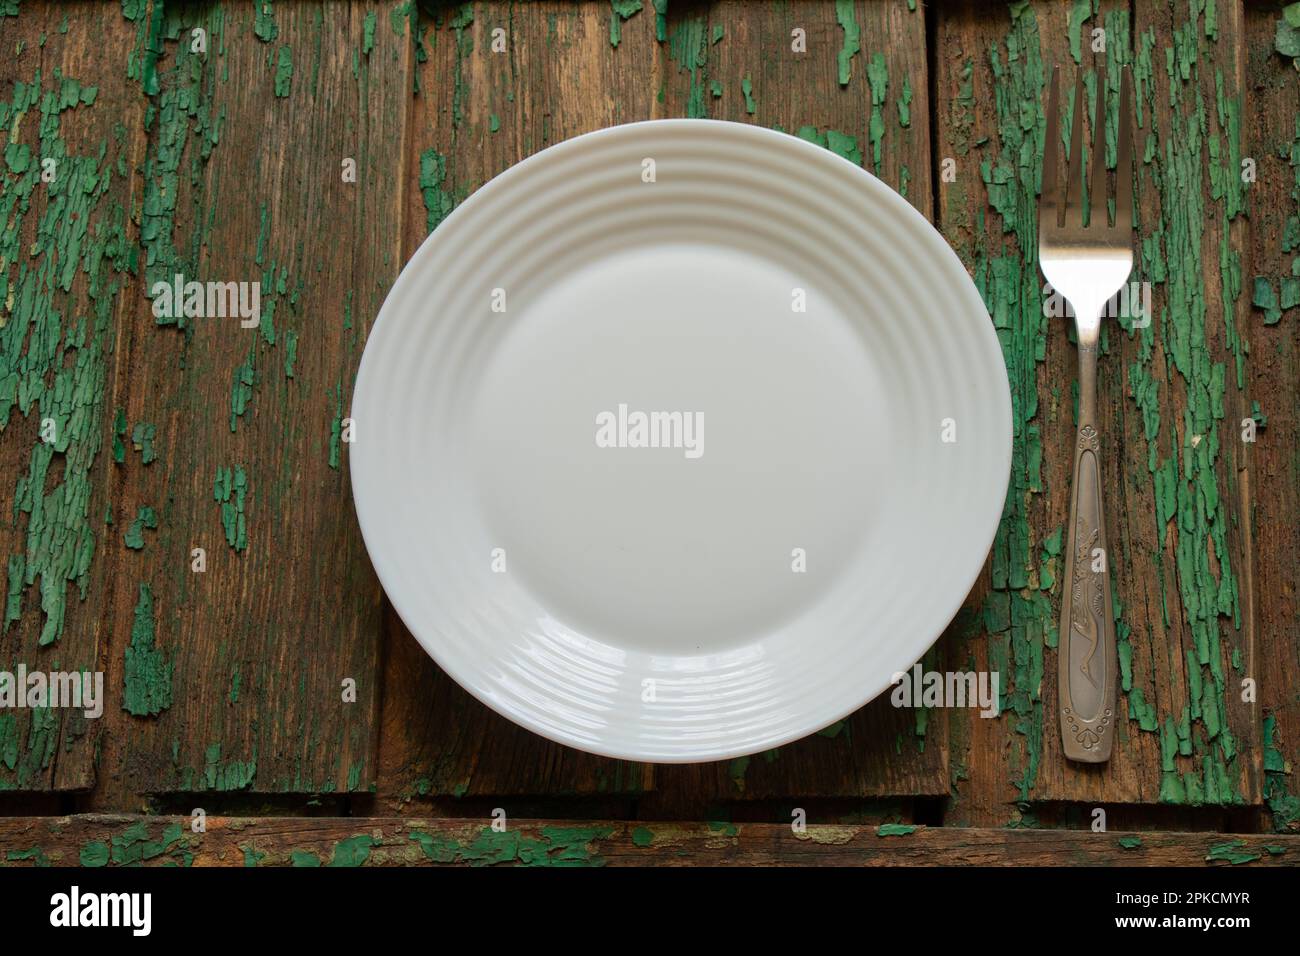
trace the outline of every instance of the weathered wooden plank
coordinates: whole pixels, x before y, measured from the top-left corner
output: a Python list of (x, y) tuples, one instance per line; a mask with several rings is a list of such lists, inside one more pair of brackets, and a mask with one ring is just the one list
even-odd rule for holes
[[(876, 171), (930, 215), (929, 156), (924, 18), (900, 3), (857, 5), (851, 17), (827, 4), (788, 9), (733, 2), (668, 10), (660, 19), (650, 5), (626, 19), (597, 4), (533, 4), (509, 12), (491, 3), (447, 10), (423, 37), (430, 58), (419, 73), (421, 90), (411, 128), (427, 133), (410, 144), (411, 173), (422, 185), (420, 209), (407, 208), (407, 255), (459, 199), (518, 160), (552, 143), (615, 123), (668, 116), (710, 117), (768, 125), (805, 135)], [(564, 751), (506, 723), (473, 701), (425, 659), (414, 641), (399, 626), (388, 639), (382, 798), (444, 793), (467, 794), (583, 793), (646, 789), (651, 771)], [(670, 805), (812, 793), (827, 796), (947, 793), (946, 720), (896, 709), (882, 701), (818, 736), (761, 757), (699, 768), (656, 768), (653, 785)], [(506, 52), (492, 52), (493, 29), (508, 30)], [(792, 50), (794, 29), (803, 30), (807, 53)], [(838, 84), (841, 54), (847, 82)]]
[[(1110, 3), (1080, 20), (1073, 4), (1014, 5), (998, 19), (974, 4), (945, 10), (938, 23), (938, 88), (944, 90), (937, 155), (957, 160), (956, 181), (940, 183), (940, 214), (945, 232), (976, 275), (1003, 341), (1012, 382), (1016, 437), (1011, 493), (994, 554), (982, 625), (970, 637), (977, 661), (1001, 672), (1010, 712), (1000, 722), (964, 721), (970, 784), (960, 789), (957, 815), (974, 823), (1016, 818), (1013, 801), (1044, 800), (1250, 805), (1259, 801), (1257, 718), (1239, 702), (1240, 660), (1250, 642), (1249, 621), (1243, 614), (1243, 557), (1237, 475), (1241, 444), (1223, 424), (1225, 406), (1237, 400), (1234, 288), (1225, 287), (1239, 193), (1223, 172), (1237, 154), (1239, 64), (1232, 40), (1240, 9), (1220, 4), (1217, 22), (1197, 11), (1169, 14), (1158, 4), (1139, 4), (1132, 31), (1124, 7)], [(1041, 105), (1050, 66), (1061, 64), (1063, 90), (1083, 71), (1091, 105), (1097, 85), (1091, 42), (1096, 27), (1105, 29), (1104, 74), (1114, 118), (1119, 67), (1133, 62), (1142, 104), (1138, 131), (1141, 258), (1133, 279), (1153, 283), (1151, 326), (1135, 329), (1127, 318), (1104, 324), (1099, 398), (1111, 451), (1103, 456), (1123, 680), (1116, 749), (1109, 764), (1092, 769), (1072, 765), (1061, 757), (1053, 675), (1070, 445), (1073, 441), (1074, 349), (1067, 344), (1064, 319), (1044, 319), (1034, 223), (1042, 130)], [(961, 797), (975, 798), (966, 817)]]
[(204, 834), (192, 832), (187, 817), (84, 815), (74, 817), (0, 818), (0, 865), (376, 866), (447, 865), (601, 866), (764, 865), (918, 866), (1294, 866), (1300, 863), (1300, 836), (1046, 830), (934, 828), (903, 826), (808, 826), (802, 834), (780, 824), (678, 824), (650, 822), (509, 820), (505, 832), (493, 831), (490, 821), (461, 819), (208, 817)]
[(1243, 298), (1256, 303), (1248, 312), (1243, 301), (1239, 321), (1250, 344), (1247, 393), (1251, 406), (1239, 416), (1259, 419), (1255, 443), (1245, 445), (1253, 507), (1253, 521), (1244, 524), (1253, 530), (1258, 636), (1255, 661), (1245, 669), (1259, 684), (1259, 706), (1266, 715), (1263, 732), (1263, 792), (1274, 829), (1300, 830), (1300, 788), (1292, 769), (1300, 763), (1300, 699), (1296, 696), (1294, 675), (1300, 670), (1300, 610), (1296, 569), (1300, 561), (1300, 468), (1295, 451), (1300, 430), (1300, 338), (1296, 330), (1300, 292), (1300, 88), (1295, 59), (1275, 49), (1281, 14), (1270, 6), (1248, 6), (1243, 37), (1246, 70), (1243, 155), (1256, 163), (1256, 181), (1249, 185), (1249, 241), (1243, 254)]
[[(146, 294), (128, 317), (130, 387), (121, 400), (129, 448), (119, 469), (112, 547), (121, 554), (111, 612), (115, 641), (107, 675), (119, 698), (104, 736), (97, 806), (131, 806), (133, 795), (175, 791), (364, 792), (375, 778), (379, 705), (380, 595), (353, 516), (341, 428), (366, 330), (400, 264), (401, 177), (395, 164), (401, 154), (410, 53), (397, 3), (216, 7), (136, 10), (144, 39), (141, 77), (150, 107), (149, 145), (142, 164), (141, 269)], [(260, 325), (247, 329), (241, 316), (179, 315), (163, 289), (177, 276), (201, 282), (260, 284)], [(145, 507), (156, 513), (156, 527), (131, 528)], [(131, 445), (150, 435), (157, 462)], [(195, 49), (195, 29), (206, 31), (206, 52)]]
[[(0, 474), (12, 501), (0, 526), (0, 560), (5, 561), (6, 605), (0, 632), (0, 668), (14, 676), (20, 665), (30, 672), (100, 671), (108, 643), (103, 616), (117, 534), (104, 524), (111, 480), (112, 394), (121, 384), (114, 352), (119, 319), (134, 297), (130, 215), (136, 200), (131, 173), (143, 135), (144, 103), (121, 68), (136, 45), (135, 29), (115, 7), (91, 3), (24, 6), (16, 17), (0, 17), (0, 126), (5, 129), (4, 158), (0, 166)], [(0, 790), (82, 790), (92, 785), (99, 720), (86, 718), (84, 709), (13, 710), (11, 698), (0, 713)], [(114, 707), (112, 692), (98, 706)]]
[[(459, 201), (494, 176), (552, 142), (618, 121), (626, 110), (638, 117), (650, 108), (652, 92), (633, 98), (636, 85), (616, 86), (611, 58), (609, 8), (600, 4), (560, 3), (519, 6), (470, 4), (422, 13), (413, 40), (425, 59), (417, 66), (406, 148), (406, 177), (410, 186), (405, 211), (403, 262)], [(423, 797), (549, 794), (580, 795), (642, 792), (651, 785), (650, 767), (599, 758), (546, 741), (499, 716), (466, 693), (433, 663), (391, 610), (386, 616), (383, 723), (378, 798), (392, 805)], [(617, 53), (626, 61), (646, 63), (653, 43), (634, 43), (629, 22)], [(493, 51), (494, 30), (504, 31)]]

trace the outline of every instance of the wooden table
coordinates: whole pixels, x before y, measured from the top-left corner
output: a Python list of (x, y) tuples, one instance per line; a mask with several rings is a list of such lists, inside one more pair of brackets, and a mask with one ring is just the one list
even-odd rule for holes
[[(37, 863), (796, 862), (1300, 863), (1298, 632), (1300, 357), (1300, 72), (1275, 3), (943, 3), (477, 3), (453, 8), (410, 3), (53, 4), (0, 0), (0, 182), (0, 476), (14, 499), (0, 530), (7, 584), (0, 668), (103, 671), (108, 702), (99, 720), (68, 710), (0, 710), (0, 861)], [(432, 664), (383, 599), (353, 516), (343, 426), (366, 333), (402, 264), (456, 204), (502, 170), (554, 142), (618, 122), (686, 115), (761, 124), (812, 138), (882, 176), (940, 228), (980, 286), (1006, 356), (1014, 404), (1015, 454), (1005, 514), (986, 570), (926, 666), (1000, 672), (1003, 715), (985, 720), (970, 710), (899, 711), (880, 701), (811, 738), (760, 756), (701, 766), (646, 766), (597, 758), (540, 740), (472, 700)], [(1099, 386), (1114, 450), (1105, 460), (1123, 684), (1114, 758), (1099, 769), (1065, 763), (1054, 718), (1056, 649), (1076, 354), (1064, 320), (1044, 316), (1034, 225), (1045, 76), (1058, 63), (1068, 85), (1082, 69), (1090, 98), (1129, 65), (1137, 82), (1141, 253), (1135, 278), (1151, 285), (1151, 323), (1107, 323)], [(234, 317), (155, 317), (156, 287), (179, 274), (196, 281), (261, 281), (262, 326), (248, 330)], [(510, 821), (503, 835), (489, 826), (498, 807)], [(196, 807), (207, 814), (206, 834), (189, 826)]]

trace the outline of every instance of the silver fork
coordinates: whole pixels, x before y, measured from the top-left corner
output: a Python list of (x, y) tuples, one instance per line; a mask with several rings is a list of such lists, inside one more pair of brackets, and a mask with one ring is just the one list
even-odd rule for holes
[(1121, 290), (1132, 270), (1132, 200), (1131, 81), (1126, 69), (1121, 78), (1114, 224), (1109, 224), (1104, 149), (1105, 86), (1098, 82), (1094, 142), (1090, 152), (1091, 180), (1086, 201), (1082, 197), (1083, 115), (1086, 109), (1082, 76), (1077, 84), (1067, 171), (1063, 191), (1058, 190), (1055, 142), (1058, 136), (1059, 67), (1052, 74), (1047, 110), (1041, 193), (1038, 216), (1039, 258), (1044, 277), (1070, 305), (1075, 316), (1079, 362), (1078, 430), (1075, 447), (1067, 552), (1070, 586), (1063, 596), (1058, 651), (1059, 706), (1064, 756), (1090, 764), (1108, 761), (1112, 749), (1117, 701), (1117, 655), (1110, 589), (1110, 564), (1101, 491), (1100, 453), (1103, 443), (1096, 411), (1097, 353), (1101, 321), (1107, 302)]

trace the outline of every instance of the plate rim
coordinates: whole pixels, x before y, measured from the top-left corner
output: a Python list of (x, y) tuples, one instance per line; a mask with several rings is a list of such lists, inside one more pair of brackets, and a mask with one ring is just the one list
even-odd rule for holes
[[(937, 227), (901, 195), (871, 171), (822, 146), (786, 132), (749, 123), (714, 119), (660, 118), (616, 124), (573, 136), (537, 151), (483, 183), (448, 213), (401, 267), (367, 332), (353, 386), (348, 413), (356, 419), (367, 360), (374, 353), (367, 348), (387, 315), (398, 311), (393, 298), (404, 276), (417, 261), (428, 258), (438, 236), (447, 234), (446, 224), (468, 218), (491, 190), (503, 188), (502, 180), (521, 177), (542, 158), (633, 129), (709, 128), (726, 135), (751, 136), (797, 150), (806, 149), (824, 162), (828, 159), (857, 175), (863, 187), (888, 206), (930, 252), (964, 277), (961, 294), (988, 320), (977, 334), (989, 366), (1002, 369), (997, 396), (1005, 411), (1002, 442), (995, 455), (999, 475), (997, 501), (1004, 503), (1010, 484), (1014, 439), (1014, 421), (1009, 372), (989, 311), (965, 265)], [(551, 742), (604, 758), (667, 765), (718, 762), (752, 755), (799, 741), (851, 716), (896, 685), (891, 678), (830, 721), (800, 724), (801, 729), (773, 734), (759, 745), (727, 748), (714, 745), (708, 753), (671, 754), (639, 752), (574, 740), (543, 725), (505, 703), (491, 701), (468, 682), (435, 649), (435, 642), (411, 625), (410, 608), (390, 591), (370, 543), (383, 535), (372, 526), (367, 532), (366, 508), (358, 489), (356, 456), (349, 451), (348, 465), (354, 511), (372, 568), (384, 594), (405, 627), (432, 661), (465, 692), (496, 714)], [(980, 539), (989, 541), (970, 573), (952, 576), (965, 582), (960, 595), (943, 603), (943, 624), (935, 635), (926, 638), (917, 660), (932, 648), (956, 617), (987, 562), (1004, 512), (1002, 507), (989, 508)]]

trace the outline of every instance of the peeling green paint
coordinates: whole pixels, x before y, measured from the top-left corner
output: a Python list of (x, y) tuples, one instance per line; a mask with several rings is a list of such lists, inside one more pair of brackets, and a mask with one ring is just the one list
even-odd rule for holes
[(705, 97), (708, 81), (705, 71), (708, 60), (708, 28), (707, 17), (703, 15), (690, 15), (683, 19), (669, 38), (669, 56), (677, 63), (680, 71), (690, 74), (686, 112), (687, 118), (704, 118), (708, 116)]
[(273, 86), (275, 97), (284, 98), (289, 96), (291, 89), (293, 70), (292, 53), (289, 46), (281, 46), (278, 51)]
[(1235, 865), (1247, 864), (1261, 859), (1261, 854), (1243, 849), (1247, 846), (1246, 841), (1238, 839), (1212, 846), (1204, 859), (1208, 862), (1225, 862)]
[(609, 838), (614, 832), (612, 827), (587, 827), (554, 825), (539, 827), (537, 837), (526, 836), (515, 830), (495, 831), (488, 825), (468, 844), (444, 835), (436, 835), (417, 830), (409, 833), (409, 839), (417, 843), (427, 858), (439, 863), (465, 863), (476, 866), (503, 864), (562, 867), (587, 866), (601, 866), (605, 861), (590, 848), (592, 843)]
[(753, 84), (750, 76), (745, 76), (741, 82), (741, 88), (745, 103), (746, 114), (753, 115), (756, 113), (756, 101), (753, 95)]
[(158, 839), (151, 837), (149, 823), (142, 820), (131, 824), (118, 833), (111, 836), (108, 842), (100, 840), (89, 841), (79, 850), (79, 862), (83, 867), (132, 866), (163, 856), (170, 856), (181, 865), (191, 865), (193, 858), (186, 844), (182, 826), (179, 822), (164, 824)]
[(1265, 781), (1263, 796), (1272, 818), (1273, 829), (1278, 832), (1300, 829), (1300, 797), (1294, 792), (1290, 781), (1292, 769), (1284, 755), (1278, 735), (1276, 715), (1270, 713), (1264, 717), (1262, 732), (1264, 749), (1263, 768)]
[(124, 409), (118, 408), (114, 417), (113, 435), (112, 456), (115, 463), (121, 464), (125, 462), (125, 456), (126, 452), (125, 441), (128, 425)]
[(257, 0), (255, 11), (254, 30), (255, 36), (263, 42), (271, 42), (278, 36), (278, 30), (275, 20), (272, 0)]
[(876, 832), (878, 837), (905, 836), (911, 835), (917, 830), (917, 826), (908, 824), (889, 823), (879, 825)]
[(358, 867), (364, 865), (368, 859), (372, 848), (377, 845), (374, 839), (367, 835), (358, 835), (341, 840), (336, 843), (332, 857), (328, 865), (330, 867)]
[[(1038, 773), (1043, 737), (1042, 679), (1047, 620), (1052, 617), (1049, 595), (1033, 586), (1039, 549), (1034, 548), (1028, 516), (1030, 499), (1041, 492), (1037, 365), (1044, 360), (1048, 328), (1040, 306), (1035, 222), (1039, 169), (1044, 133), (1040, 104), (1045, 76), (1035, 11), (1020, 3), (1010, 6), (1011, 28), (1003, 43), (991, 48), (988, 55), (993, 76), (994, 108), (998, 128), (996, 152), (979, 164), (991, 208), (1000, 215), (1002, 231), (1015, 237), (1015, 247), (996, 252), (977, 245), (974, 255), (975, 280), (991, 315), (1008, 369), (1013, 415), (1013, 462), (1006, 502), (992, 550), (991, 585), (982, 613), (988, 632), (988, 667), (1002, 674), (1000, 709), (1009, 716), (1023, 746), (1008, 755), (1020, 799), (1027, 800)], [(958, 123), (958, 145), (968, 146), (973, 115), (974, 103), (971, 74), (963, 70), (958, 102), (971, 118)], [(984, 234), (984, 212), (979, 210), (975, 235)]]
[(611, 47), (617, 47), (621, 39), (621, 23), (629, 19), (643, 8), (642, 0), (611, 0), (611, 15), (609, 36)]
[(136, 517), (124, 534), (124, 542), (127, 548), (134, 550), (142, 550), (144, 546), (144, 529), (157, 529), (158, 519), (155, 510), (151, 507), (146, 506), (140, 508)]
[(848, 85), (852, 74), (852, 58), (861, 51), (860, 29), (856, 19), (854, 0), (836, 0), (836, 18), (843, 32), (843, 44), (837, 56), (838, 82), (841, 87)]
[(375, 36), (378, 16), (377, 11), (371, 10), (366, 13), (363, 23), (362, 54), (368, 58), (375, 45)]
[(435, 149), (431, 148), (421, 153), (419, 183), (426, 211), (426, 227), (429, 232), (433, 231), (453, 209), (455, 204), (452, 195), (444, 187), (446, 176), (446, 158)]
[(868, 63), (867, 76), (871, 91), (872, 108), (868, 124), (868, 141), (870, 145), (872, 157), (872, 169), (878, 177), (881, 173), (882, 149), (885, 130), (884, 111), (888, 86), (888, 77), (887, 66), (883, 54), (876, 52)]
[(214, 500), (221, 504), (221, 516), (227, 542), (236, 552), (245, 550), (247, 546), (246, 524), (244, 508), (248, 482), (247, 477), (241, 465), (232, 467), (218, 467), (214, 484)]
[(660, 43), (666, 42), (668, 38), (667, 27), (667, 18), (668, 0), (652, 0), (652, 5), (656, 14), (655, 18), (656, 40)]
[[(53, 69), (48, 85), (38, 72), (30, 82), (14, 81), (8, 101), (0, 101), (0, 127), (9, 132), (0, 173), (0, 285), (0, 430), (9, 427), (15, 409), (30, 420), (54, 420), (55, 441), (35, 443), (14, 485), (13, 519), (19, 551), (8, 558), (6, 627), (16, 621), (24, 590), (36, 586), (44, 619), (38, 643), (43, 646), (55, 643), (64, 631), (68, 584), (75, 584), (82, 599), (86, 597), (95, 542), (89, 510), (92, 487), (90, 472), (101, 445), (107, 352), (113, 347), (115, 298), (135, 263), (135, 252), (126, 237), (127, 212), (110, 197), (110, 190), (127, 174), (121, 160), (122, 143), (114, 143), (116, 163), (109, 158), (109, 141), (83, 155), (71, 154), (60, 133), (64, 112), (93, 104), (97, 90)], [(57, 175), (48, 183), (41, 182), (42, 167), (19, 137), (24, 125), (35, 130), (40, 157), (56, 161)], [(85, 291), (74, 315), (62, 312), (62, 298), (70, 292), (78, 272), (85, 276)]]
[[(248, 761), (232, 760), (221, 762), (222, 746), (220, 741), (209, 745), (205, 750), (205, 760), (201, 782), (209, 789), (223, 791), (243, 790), (249, 787), (256, 775), (257, 763), (256, 747)], [(192, 789), (189, 784), (181, 789)]]
[(132, 430), (132, 443), (135, 450), (141, 452), (143, 465), (148, 465), (157, 459), (154, 443), (156, 436), (156, 427), (152, 423), (138, 422)]
[(856, 138), (838, 131), (829, 129), (823, 132), (812, 126), (803, 126), (797, 133), (798, 137), (828, 149), (837, 155), (857, 165), (862, 165), (863, 157), (858, 145)]
[(134, 716), (154, 716), (169, 708), (172, 702), (173, 663), (169, 662), (156, 644), (154, 608), (150, 586), (142, 583), (139, 587), (139, 598), (135, 610), (130, 642), (125, 651), (122, 708)]

